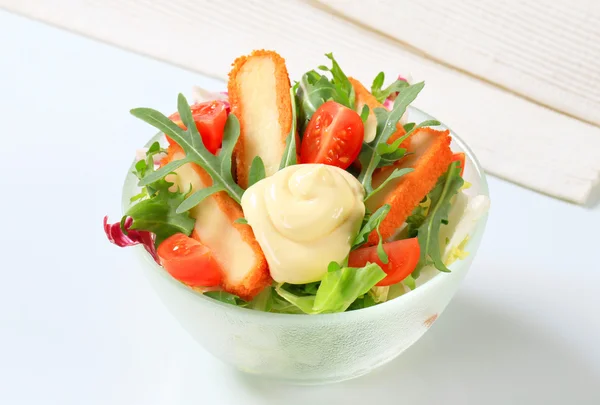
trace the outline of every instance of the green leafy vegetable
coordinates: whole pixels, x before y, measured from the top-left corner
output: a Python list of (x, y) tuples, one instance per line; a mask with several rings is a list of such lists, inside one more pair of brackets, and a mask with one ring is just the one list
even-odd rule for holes
[(409, 86), (408, 82), (404, 80), (397, 80), (390, 85), (384, 89), (382, 89), (385, 79), (384, 72), (380, 72), (375, 78), (372, 84), (371, 88), (371, 92), (378, 102), (383, 103), (388, 97), (394, 93), (399, 92), (403, 89)]
[(231, 161), (233, 149), (239, 136), (239, 123), (235, 115), (230, 114), (227, 119), (224, 131), (222, 148), (218, 156), (212, 155), (205, 147), (195, 124), (193, 120), (189, 104), (183, 95), (179, 93), (178, 100), (178, 109), (181, 119), (187, 130), (183, 130), (163, 114), (155, 110), (147, 108), (139, 108), (131, 110), (131, 114), (143, 120), (166, 134), (182, 148), (185, 154), (183, 159), (171, 162), (160, 169), (151, 173), (140, 181), (140, 186), (145, 186), (161, 179), (184, 164), (189, 162), (196, 163), (206, 171), (211, 177), (215, 191), (225, 190), (233, 200), (240, 203), (243, 190), (233, 179), (231, 171)]
[[(141, 193), (133, 197), (131, 201), (139, 201), (129, 208), (121, 220), (121, 227), (125, 233), (124, 224), (127, 217), (131, 217), (133, 221), (129, 229), (148, 231), (155, 234), (155, 241), (156, 247), (165, 239), (177, 233), (191, 234), (195, 221), (186, 213), (178, 212), (177, 207), (185, 200), (186, 195), (179, 190), (174, 192), (168, 190), (173, 184), (162, 177), (152, 182), (148, 182), (143, 188)], [(153, 159), (156, 154), (164, 152), (158, 142), (154, 142), (146, 153), (146, 158), (137, 162), (134, 167), (134, 174), (142, 181), (154, 174), (154, 163)]]
[(209, 187), (203, 188), (197, 191), (192, 194), (187, 198), (177, 207), (176, 212), (178, 214), (188, 211), (204, 200), (207, 197), (217, 192), (224, 191), (223, 187), (219, 185), (214, 185)]
[[(133, 173), (140, 180), (146, 176), (151, 172), (154, 171), (154, 156), (160, 153), (165, 153), (165, 150), (161, 148), (159, 142), (154, 142), (147, 151), (145, 159), (140, 160), (135, 164)], [(171, 187), (172, 183), (168, 183), (163, 178), (154, 183), (149, 184), (144, 187), (140, 193), (130, 198), (131, 203), (132, 202), (149, 197), (152, 197), (158, 189)]]
[(353, 110), (355, 110), (355, 93), (354, 88), (348, 78), (339, 66), (332, 53), (324, 55), (332, 61), (332, 68), (329, 70), (333, 77), (332, 82), (337, 91), (338, 98), (337, 102), (348, 107)]
[(414, 279), (412, 276), (413, 275), (409, 275), (401, 282), (413, 291), (416, 287), (415, 277)]
[(248, 188), (266, 177), (265, 171), (265, 167), (261, 157), (256, 155), (251, 164), (251, 165), (248, 177)]
[(380, 232), (379, 227), (377, 227), (376, 230), (378, 237), (377, 254), (380, 261), (384, 264), (388, 264), (389, 260), (388, 256), (383, 247), (383, 239)]
[(363, 107), (361, 112), (360, 115), (361, 120), (363, 123), (364, 124), (367, 120), (369, 116), (370, 112), (369, 106), (365, 104)]
[(216, 300), (229, 304), (237, 306), (246, 306), (248, 303), (236, 295), (228, 293), (224, 291), (211, 291), (203, 293), (204, 295)]
[(332, 100), (354, 110), (355, 110), (355, 93), (352, 85), (331, 53), (325, 55), (330, 59), (333, 67), (319, 66), (320, 70), (330, 73), (332, 77), (331, 79), (313, 70), (306, 72), (302, 77), (299, 83), (298, 91), (296, 93), (298, 108), (298, 117), (299, 133), (303, 134), (307, 124), (312, 116), (319, 107), (327, 101)]
[(291, 103), (292, 109), (292, 122), (290, 131), (286, 138), (286, 145), (279, 169), (280, 170), (286, 167), (297, 164), (297, 147), (296, 143), (297, 123), (297, 111), (295, 93), (299, 85), (297, 82), (290, 90)]
[(319, 288), (315, 297), (313, 309), (316, 313), (330, 312), (343, 312), (360, 296), (367, 293), (373, 286), (386, 277), (386, 273), (376, 264), (368, 264), (364, 267), (360, 268), (354, 268), (346, 267), (334, 272), (328, 272), (322, 280)]
[(159, 190), (151, 197), (141, 201), (129, 208), (125, 214), (133, 219), (130, 229), (142, 230), (151, 232), (155, 234), (156, 238), (155, 242), (157, 247), (165, 239), (177, 233), (183, 233), (188, 236), (192, 231), (195, 223), (194, 219), (190, 217), (188, 213), (177, 213), (176, 209), (185, 200), (185, 195), (180, 192), (172, 192), (165, 188)]
[(299, 133), (303, 134), (307, 124), (314, 113), (321, 105), (327, 101), (335, 98), (336, 89), (326, 76), (322, 75), (315, 71), (311, 70), (303, 75), (298, 85), (299, 86), (296, 94), (296, 98), (298, 107), (298, 117)]
[(410, 123), (404, 126), (406, 133), (401, 137), (395, 140), (392, 144), (382, 143), (377, 144), (375, 149), (377, 154), (380, 155), (380, 161), (377, 167), (383, 167), (393, 165), (398, 160), (406, 156), (406, 150), (400, 146), (414, 131), (422, 127), (440, 125), (440, 122), (436, 120), (426, 120), (417, 125)]
[(424, 86), (422, 82), (409, 86), (402, 90), (396, 99), (392, 110), (388, 111), (383, 108), (376, 108), (374, 111), (377, 118), (377, 130), (376, 135), (373, 141), (369, 143), (364, 143), (359, 156), (359, 161), (361, 165), (361, 171), (358, 178), (368, 194), (373, 191), (372, 184), (372, 175), (379, 165), (382, 156), (376, 153), (377, 144), (386, 143), (390, 136), (396, 132), (396, 125), (405, 112), (409, 104), (413, 101)]
[(284, 299), (297, 308), (303, 313), (310, 314), (314, 314), (318, 313), (313, 310), (315, 299), (315, 295), (297, 295), (283, 288), (283, 285), (277, 285), (274, 290)]
[(406, 219), (407, 225), (407, 234), (409, 238), (417, 237), (418, 233), (418, 228), (422, 226), (427, 216), (429, 209), (431, 201), (427, 195), (420, 204), (415, 208), (410, 216)]
[(411, 172), (415, 170), (412, 168), (395, 168), (392, 172), (379, 186), (372, 191), (366, 195), (365, 200), (366, 201), (385, 188), (388, 183), (393, 180)]
[(357, 298), (347, 309), (347, 311), (351, 311), (361, 309), (367, 308), (371, 306), (373, 306), (377, 304), (374, 299), (370, 294), (365, 294), (362, 296)]
[(248, 303), (247, 308), (266, 312), (271, 312), (273, 306), (274, 300), (274, 293), (273, 288), (269, 286), (265, 288), (256, 296)]
[(376, 303), (379, 303), (387, 301), (390, 289), (390, 286), (374, 286), (369, 290), (368, 295), (370, 295)]
[(241, 218), (237, 218), (234, 222), (234, 223), (241, 224), (248, 224), (248, 222), (245, 217), (244, 219), (243, 217)]
[[(388, 213), (391, 208), (390, 204), (385, 204), (370, 215), (365, 215), (362, 226), (353, 241), (352, 244), (351, 250), (354, 250), (360, 247), (366, 243), (370, 234), (373, 230), (378, 229), (381, 223)], [(381, 237), (380, 240), (381, 243)]]
[(432, 264), (440, 271), (445, 272), (451, 272), (442, 261), (442, 250), (439, 233), (443, 222), (447, 221), (452, 198), (463, 185), (463, 180), (460, 175), (459, 162), (453, 162), (445, 174), (441, 176), (433, 190), (429, 194), (431, 203), (428, 214), (423, 222), (417, 230), (417, 236), (421, 251), (421, 256), (413, 277), (418, 278), (422, 267)]
[[(371, 90), (371, 92), (373, 95), (380, 91), (385, 81), (385, 73), (382, 71), (377, 74), (372, 83)], [(379, 100), (378, 100), (381, 104), (383, 102)]]
[(386, 273), (376, 264), (368, 264), (364, 267), (358, 268), (342, 267), (334, 271), (328, 271), (320, 283), (315, 295), (305, 295), (304, 292), (292, 291), (288, 285), (279, 285), (275, 287), (276, 292), (283, 298), (298, 308), (303, 312), (309, 314), (342, 312), (349, 308), (356, 299), (366, 294), (371, 288), (385, 277)]

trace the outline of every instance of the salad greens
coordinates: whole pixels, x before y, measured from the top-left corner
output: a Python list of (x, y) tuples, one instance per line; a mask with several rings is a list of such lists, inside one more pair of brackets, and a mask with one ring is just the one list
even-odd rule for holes
[(146, 176), (140, 181), (139, 185), (144, 186), (163, 178), (167, 175), (183, 165), (191, 162), (197, 164), (205, 170), (211, 177), (213, 184), (209, 194), (201, 190), (188, 197), (191, 201), (186, 204), (185, 208), (191, 209), (210, 194), (225, 190), (233, 200), (240, 204), (243, 190), (234, 180), (231, 171), (231, 165), (233, 149), (239, 136), (240, 129), (238, 120), (234, 114), (229, 114), (224, 130), (222, 148), (218, 156), (211, 154), (204, 145), (202, 139), (194, 122), (189, 104), (183, 95), (179, 93), (178, 102), (178, 109), (181, 119), (187, 130), (182, 129), (162, 113), (150, 108), (138, 108), (131, 110), (131, 114), (143, 120), (166, 134), (176, 142), (183, 150), (185, 157), (179, 160), (174, 160)]
[(374, 285), (385, 277), (386, 273), (376, 264), (368, 264), (361, 268), (342, 267), (335, 263), (328, 271), (320, 283), (315, 294), (307, 293), (298, 289), (288, 289), (286, 284), (276, 286), (275, 289), (280, 296), (297, 307), (303, 312), (307, 314), (342, 312), (349, 308), (356, 299), (362, 296), (368, 292)]
[(405, 88), (409, 86), (409, 83), (405, 80), (398, 79), (394, 82), (384, 89), (382, 89), (383, 84), (385, 80), (385, 76), (384, 72), (380, 72), (374, 79), (371, 87), (371, 91), (372, 95), (376, 98), (378, 102), (383, 103), (387, 98), (396, 93), (401, 92)]
[(281, 162), (279, 169), (282, 169), (288, 166), (297, 164), (297, 147), (296, 143), (297, 121), (297, 111), (295, 93), (298, 87), (298, 82), (290, 89), (290, 93), (292, 112), (292, 122), (290, 131), (286, 138), (286, 145)]
[(252, 161), (249, 173), (248, 182), (248, 187), (249, 187), (266, 177), (265, 170), (264, 162), (262, 160), (260, 156), (256, 156)]
[[(128, 209), (121, 221), (121, 230), (127, 234), (124, 224), (129, 216), (132, 220), (129, 230), (142, 230), (152, 232), (155, 236), (155, 246), (159, 245), (162, 241), (176, 233), (190, 234), (196, 221), (185, 212), (181, 213), (176, 210), (186, 198), (186, 194), (179, 191), (172, 192), (168, 189), (174, 184), (162, 178), (148, 183), (139, 194), (131, 198), (132, 202), (139, 201)], [(136, 162), (134, 174), (141, 180), (154, 173), (154, 156), (163, 152), (159, 144), (156, 142), (151, 145), (146, 154), (146, 158)]]
[(421, 250), (421, 256), (418, 265), (413, 274), (414, 279), (418, 277), (422, 267), (432, 264), (440, 271), (445, 272), (451, 272), (442, 261), (442, 248), (440, 244), (439, 232), (442, 225), (447, 225), (448, 221), (448, 215), (451, 205), (451, 199), (463, 185), (463, 180), (460, 174), (459, 162), (453, 162), (448, 170), (438, 181), (434, 189), (430, 192), (428, 196), (431, 201), (427, 214), (422, 220), (422, 222), (417, 229), (417, 236)]
[(355, 109), (356, 98), (354, 88), (351, 83), (334, 58), (332, 52), (325, 56), (330, 59), (332, 63), (331, 69), (322, 65), (318, 68), (323, 71), (331, 74), (332, 79), (313, 70), (306, 72), (297, 85), (296, 101), (298, 106), (298, 131), (301, 137), (311, 117), (320, 106), (327, 101), (332, 100), (353, 110)]
[[(227, 304), (263, 311), (290, 314), (311, 314), (330, 313), (367, 308), (403, 294), (416, 287), (416, 280), (425, 266), (433, 266), (440, 271), (449, 273), (448, 264), (466, 255), (464, 249), (468, 238), (453, 248), (445, 264), (442, 258), (444, 246), (440, 246), (440, 231), (447, 223), (454, 196), (465, 187), (458, 162), (453, 162), (437, 182), (435, 186), (413, 211), (406, 221), (406, 227), (395, 239), (414, 238), (414, 262), (419, 254), (416, 248), (417, 241), (421, 252), (412, 274), (389, 286), (376, 286), (388, 275), (390, 259), (385, 250), (379, 227), (392, 208), (388, 203), (373, 212), (366, 212), (358, 232), (351, 240), (351, 251), (364, 247), (373, 231), (380, 237), (376, 246), (377, 258), (370, 256), (380, 264), (367, 262), (363, 267), (348, 267), (348, 257), (340, 263), (331, 262), (321, 281), (298, 285), (276, 283), (265, 288), (249, 302), (225, 291), (206, 291), (204, 295)], [(151, 145), (144, 158), (135, 164), (134, 172), (143, 190), (131, 198), (132, 204), (121, 221), (121, 230), (126, 236), (128, 230), (144, 230), (155, 234), (155, 246), (177, 232), (191, 235), (195, 222), (188, 212), (211, 194), (224, 191), (239, 205), (245, 190), (237, 184), (232, 173), (232, 160), (233, 150), (240, 134), (240, 125), (234, 113), (228, 115), (225, 125), (221, 151), (215, 156), (204, 145), (188, 103), (183, 95), (178, 95), (177, 110), (186, 129), (182, 129), (170, 119), (156, 110), (145, 108), (131, 109), (132, 114), (163, 132), (181, 147), (184, 155), (183, 159), (171, 161), (156, 170), (155, 161), (164, 151), (157, 141)], [(389, 138), (396, 133), (409, 104), (413, 102), (424, 87), (424, 83), (410, 84), (400, 78), (384, 88), (385, 75), (381, 71), (372, 82), (371, 92), (379, 103), (395, 101), (390, 109), (374, 108), (377, 125), (373, 141), (363, 143), (355, 165), (345, 169), (355, 175), (364, 188), (366, 202), (381, 191), (388, 183), (414, 171), (397, 164), (410, 154), (402, 145), (418, 128), (441, 125), (437, 120), (404, 124), (404, 134), (391, 142)], [(298, 163), (297, 134), (301, 136), (312, 116), (324, 102), (333, 101), (356, 111), (357, 103), (354, 86), (330, 52), (327, 56), (332, 66), (319, 66), (317, 70), (310, 70), (290, 89), (292, 120), (279, 170)], [(173, 183), (166, 180), (167, 176), (186, 163), (195, 163), (206, 171), (212, 180), (212, 185), (194, 192), (183, 190), (172, 191)], [(248, 175), (248, 188), (266, 177), (264, 161), (258, 156), (252, 161)], [(390, 166), (395, 166), (388, 178), (379, 184), (374, 184), (373, 176), (378, 170)], [(360, 112), (361, 121), (365, 123), (371, 111), (365, 104)], [(247, 220), (242, 217), (235, 220), (235, 224), (248, 224)]]
[(424, 86), (423, 82), (406, 87), (395, 100), (393, 110), (388, 111), (383, 108), (376, 108), (374, 112), (377, 118), (377, 130), (375, 138), (371, 143), (364, 143), (359, 155), (358, 159), (361, 165), (361, 171), (358, 178), (368, 195), (374, 191), (372, 185), (372, 178), (373, 174), (378, 167), (381, 160), (381, 156), (377, 151), (377, 145), (387, 143), (389, 137), (397, 131), (396, 126), (398, 122), (404, 114), (409, 104), (416, 99), (417, 96)]

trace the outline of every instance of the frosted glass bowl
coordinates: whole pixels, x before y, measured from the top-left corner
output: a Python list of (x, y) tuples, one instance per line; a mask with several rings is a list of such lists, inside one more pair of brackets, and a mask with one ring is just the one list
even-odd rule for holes
[[(466, 259), (457, 261), (450, 266), (451, 273), (430, 272), (429, 281), (426, 274), (420, 278), (416, 289), (390, 301), (368, 308), (338, 314), (300, 315), (266, 313), (225, 304), (202, 295), (175, 280), (152, 259), (140, 245), (135, 247), (144, 264), (143, 270), (151, 285), (164, 304), (187, 332), (214, 356), (244, 372), (300, 384), (322, 384), (345, 380), (361, 376), (390, 361), (407, 349), (421, 337), (447, 306), (467, 272), (478, 249), (485, 226), (487, 217), (481, 217), (465, 249), (470, 253)], [(471, 150), (452, 132), (454, 152), (463, 151), (466, 155), (466, 166), (464, 177), (473, 185), (467, 192), (473, 195), (488, 193), (485, 175)], [(123, 208), (129, 207), (129, 198), (137, 193), (137, 180), (131, 172), (126, 179), (123, 192)], [(433, 118), (414, 108), (408, 108), (408, 120), (416, 123)], [(160, 133), (150, 143), (160, 138)]]

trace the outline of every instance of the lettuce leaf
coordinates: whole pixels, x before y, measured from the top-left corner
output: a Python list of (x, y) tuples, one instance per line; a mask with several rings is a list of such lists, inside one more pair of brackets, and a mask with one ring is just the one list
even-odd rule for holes
[[(316, 287), (314, 283), (309, 287), (300, 287), (281, 284), (275, 287), (276, 293), (304, 313), (309, 314), (344, 312), (360, 297), (365, 296), (371, 288), (387, 275), (377, 264), (368, 264), (361, 268), (340, 267), (334, 268), (327, 272), (321, 281), (314, 295), (309, 295), (310, 289)], [(298, 291), (299, 287), (303, 291)], [(354, 305), (360, 307), (360, 304)]]

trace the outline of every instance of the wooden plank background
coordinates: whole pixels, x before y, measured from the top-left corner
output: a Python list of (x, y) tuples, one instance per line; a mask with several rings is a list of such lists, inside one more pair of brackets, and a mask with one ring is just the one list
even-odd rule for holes
[(353, 23), (337, 12), (333, 13), (320, 3), (291, 0), (287, 1), (265, 0), (261, 1), (235, 0), (223, 1), (187, 0), (0, 0), (0, 7), (103, 41), (214, 77), (225, 78), (235, 57), (258, 48), (275, 49), (286, 58), (291, 77), (298, 79), (303, 72), (325, 62), (323, 54), (331, 50), (347, 72), (369, 84), (378, 71), (384, 70), (390, 79), (399, 73), (410, 74), (415, 81), (426, 80), (426, 88), (415, 104), (450, 126), (471, 145), (488, 172), (541, 192), (578, 203), (585, 203), (600, 180), (600, 129), (593, 125), (559, 113), (521, 96), (516, 92), (481, 79), (460, 68), (455, 69), (392, 37), (375, 31), (361, 23)]

